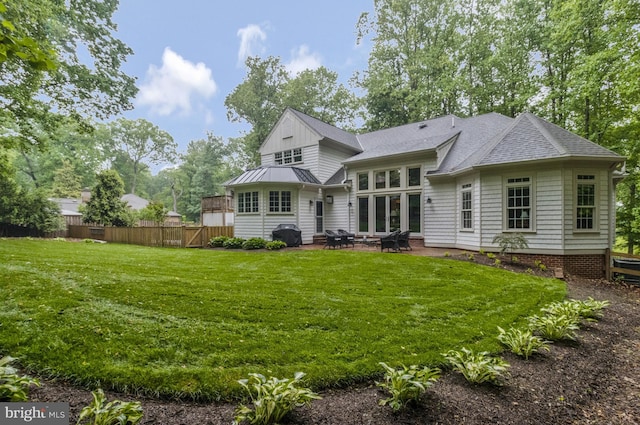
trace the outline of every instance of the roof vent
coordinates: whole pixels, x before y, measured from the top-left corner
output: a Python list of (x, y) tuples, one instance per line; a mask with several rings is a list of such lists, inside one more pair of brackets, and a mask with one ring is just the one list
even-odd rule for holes
[(427, 124), (425, 123), (423, 123), (419, 125), (419, 129), (422, 129), (427, 127)]

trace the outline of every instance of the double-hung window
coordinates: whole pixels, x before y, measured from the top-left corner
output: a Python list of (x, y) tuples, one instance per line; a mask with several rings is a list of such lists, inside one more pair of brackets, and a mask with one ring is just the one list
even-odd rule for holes
[(509, 230), (533, 230), (532, 223), (532, 183), (530, 177), (521, 177), (517, 178), (511, 178), (507, 179), (506, 190), (506, 228)]
[(238, 213), (253, 213), (258, 212), (258, 191), (252, 192), (242, 192), (238, 194)]
[(291, 212), (291, 191), (269, 191), (269, 212), (281, 212), (279, 213), (287, 212)]
[(473, 215), (472, 190), (472, 186), (470, 183), (462, 185), (461, 196), (461, 225), (462, 229), (469, 230), (473, 229)]
[(576, 176), (576, 208), (575, 225), (577, 230), (596, 230), (596, 181), (594, 175), (583, 175), (581, 174)]

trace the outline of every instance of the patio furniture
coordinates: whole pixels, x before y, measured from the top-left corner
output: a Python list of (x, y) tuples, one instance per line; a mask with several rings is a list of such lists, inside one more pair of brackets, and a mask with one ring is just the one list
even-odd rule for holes
[(337, 232), (340, 235), (342, 239), (342, 244), (346, 246), (348, 246), (348, 244), (351, 244), (355, 249), (355, 234), (353, 233), (348, 232), (342, 229), (338, 229)]
[(412, 250), (412, 247), (410, 246), (409, 239), (410, 231), (408, 230), (403, 232), (399, 233), (398, 238), (398, 247), (399, 249)]
[(343, 241), (342, 236), (330, 230), (326, 230), (325, 233), (326, 239), (326, 243), (324, 248), (329, 247), (335, 248), (336, 247), (342, 247)]
[(395, 252), (399, 251), (398, 241), (398, 237), (401, 231), (397, 230), (388, 235), (380, 238), (381, 253), (385, 248), (389, 251), (392, 248)]

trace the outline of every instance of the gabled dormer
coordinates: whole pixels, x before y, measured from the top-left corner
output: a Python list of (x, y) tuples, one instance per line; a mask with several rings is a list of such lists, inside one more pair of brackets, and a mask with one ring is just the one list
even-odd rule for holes
[(340, 129), (296, 110), (287, 108), (260, 147), (261, 165), (272, 165), (293, 166), (310, 170), (320, 181), (326, 181), (340, 168), (342, 161), (362, 151), (356, 135)]

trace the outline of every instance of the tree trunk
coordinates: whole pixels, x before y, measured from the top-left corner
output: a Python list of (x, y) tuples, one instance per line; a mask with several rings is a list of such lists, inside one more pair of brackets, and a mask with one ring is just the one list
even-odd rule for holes
[[(628, 254), (634, 254), (635, 240), (634, 232), (633, 227), (633, 223), (632, 225), (633, 220), (631, 218), (628, 228), (627, 238), (628, 250)], [(630, 204), (629, 209), (630, 211), (634, 211), (636, 206), (636, 202), (637, 188), (635, 183), (632, 183), (629, 188), (630, 193), (629, 200)]]

